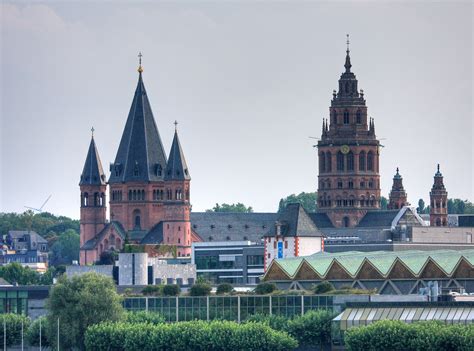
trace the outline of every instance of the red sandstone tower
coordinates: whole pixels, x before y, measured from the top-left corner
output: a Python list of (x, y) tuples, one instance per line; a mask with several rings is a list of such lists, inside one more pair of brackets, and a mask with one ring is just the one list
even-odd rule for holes
[(355, 227), (369, 210), (380, 210), (379, 142), (376, 137), (374, 120), (367, 117), (367, 108), (363, 90), (358, 91), (358, 82), (355, 75), (351, 70), (349, 45), (346, 52), (345, 71), (340, 77), (338, 91), (333, 91), (333, 97), (330, 108), (330, 121), (323, 119), (322, 136), (318, 144), (319, 169), (318, 182), (318, 211), (326, 213), (335, 227)]
[(399, 170), (397, 166), (395, 177), (394, 175), (392, 189), (389, 195), (389, 202), (387, 208), (391, 210), (399, 209), (403, 207), (408, 205), (407, 198), (407, 194), (403, 186), (403, 177), (399, 174)]
[(79, 183), (81, 195), (80, 222), (80, 243), (81, 247), (87, 241), (91, 239), (104, 228), (106, 221), (106, 186), (105, 177), (97, 149), (95, 143), (93, 134), (91, 140), (84, 166)]
[(430, 226), (448, 226), (447, 219), (448, 215), (447, 206), (448, 193), (447, 192), (443, 182), (443, 176), (440, 172), (440, 167), (438, 163), (436, 175), (434, 177), (434, 183), (430, 193)]

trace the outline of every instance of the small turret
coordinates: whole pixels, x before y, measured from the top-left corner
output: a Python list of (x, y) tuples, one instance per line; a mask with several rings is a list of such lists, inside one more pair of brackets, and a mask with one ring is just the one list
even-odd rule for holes
[(389, 195), (389, 202), (387, 206), (388, 209), (399, 209), (404, 206), (408, 205), (407, 200), (407, 194), (403, 186), (403, 179), (399, 172), (399, 168), (397, 166), (396, 173), (393, 178), (393, 182), (392, 189)]
[(447, 223), (448, 213), (447, 206), (448, 194), (444, 185), (443, 176), (440, 171), (440, 166), (438, 163), (437, 170), (434, 177), (434, 183), (431, 190), (430, 195), (430, 226), (446, 226), (449, 224)]

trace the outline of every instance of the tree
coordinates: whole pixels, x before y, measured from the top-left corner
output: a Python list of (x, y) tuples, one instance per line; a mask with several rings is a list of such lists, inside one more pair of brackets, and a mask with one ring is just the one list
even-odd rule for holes
[(228, 204), (224, 203), (220, 206), (217, 202), (216, 205), (211, 209), (206, 210), (206, 212), (228, 212), (247, 213), (251, 213), (253, 212), (253, 208), (251, 206), (247, 207), (243, 204), (242, 203), (232, 204)]
[(70, 229), (58, 238), (51, 248), (50, 260), (50, 264), (54, 265), (67, 264), (71, 264), (73, 260), (79, 260), (80, 240), (80, 236), (74, 230)]
[(315, 286), (314, 289), (314, 293), (317, 294), (324, 294), (335, 290), (334, 286), (331, 283), (327, 281), (322, 281), (322, 282)]
[(416, 210), (418, 214), (423, 214), (425, 210), (425, 204), (424, 200), (420, 198), (418, 201), (418, 206)]
[(300, 203), (307, 212), (317, 212), (317, 192), (311, 192), (307, 193), (303, 192), (297, 195), (292, 194), (280, 200), (279, 207), (278, 211), (281, 212), (285, 208), (287, 204), (292, 203)]
[(9, 264), (5, 266), (0, 267), (0, 276), (7, 281), (12, 284), (25, 285), (37, 285), (40, 279), (40, 274), (28, 267), (24, 267), (19, 263), (15, 262)]
[(101, 322), (110, 321), (112, 322), (121, 320), (124, 311), (121, 303), (121, 299), (116, 290), (113, 280), (97, 273), (90, 272), (80, 276), (76, 276), (69, 280), (65, 276), (61, 276), (57, 284), (53, 286), (47, 303), (48, 315), (48, 339), (54, 344), (58, 343), (55, 336), (57, 332), (57, 324), (59, 319), (59, 329), (60, 349), (84, 349), (84, 335), (87, 327)]
[(381, 196), (381, 200), (380, 201), (381, 205), (381, 209), (383, 210), (387, 210), (388, 204), (388, 199), (383, 196)]
[(113, 265), (118, 258), (118, 254), (116, 251), (112, 250), (110, 251), (105, 251), (101, 253), (99, 261), (97, 264), (100, 265)]

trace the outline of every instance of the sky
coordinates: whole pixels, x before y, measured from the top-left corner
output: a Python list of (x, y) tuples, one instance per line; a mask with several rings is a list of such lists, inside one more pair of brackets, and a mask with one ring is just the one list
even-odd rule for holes
[(473, 5), (470, 1), (458, 2), (341, 2), (299, 1), (283, 2), (260, 1), (188, 2), (13, 2), (3, 1), (1, 5), (0, 99), (0, 212), (23, 212), (26, 206), (39, 207), (51, 193), (51, 198), (43, 209), (56, 214), (79, 218), (79, 180), (89, 145), (92, 126), (104, 169), (109, 176), (109, 164), (114, 160), (137, 83), (138, 51), (143, 53), (144, 81), (163, 143), (169, 154), (176, 119), (180, 138), (191, 176), (191, 200), (194, 212), (209, 209), (217, 203), (243, 203), (260, 212), (276, 212), (280, 199), (292, 193), (317, 191), (317, 153), (313, 146), (321, 135), (322, 119), (328, 117), (330, 101), (344, 67), (346, 33), (350, 34), (352, 67), (365, 94), (369, 115), (375, 119), (376, 134), (383, 145), (380, 164), (382, 194), (388, 197), (396, 167), (400, 168), (409, 202), (416, 205), (420, 197), (427, 202), (438, 162), (450, 197), (474, 200), (473, 49)]

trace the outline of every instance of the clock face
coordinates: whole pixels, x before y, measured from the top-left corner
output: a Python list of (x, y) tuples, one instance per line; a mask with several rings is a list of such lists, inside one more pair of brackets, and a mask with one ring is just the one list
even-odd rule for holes
[(342, 145), (341, 147), (341, 151), (344, 155), (345, 154), (349, 153), (350, 149), (348, 145)]

